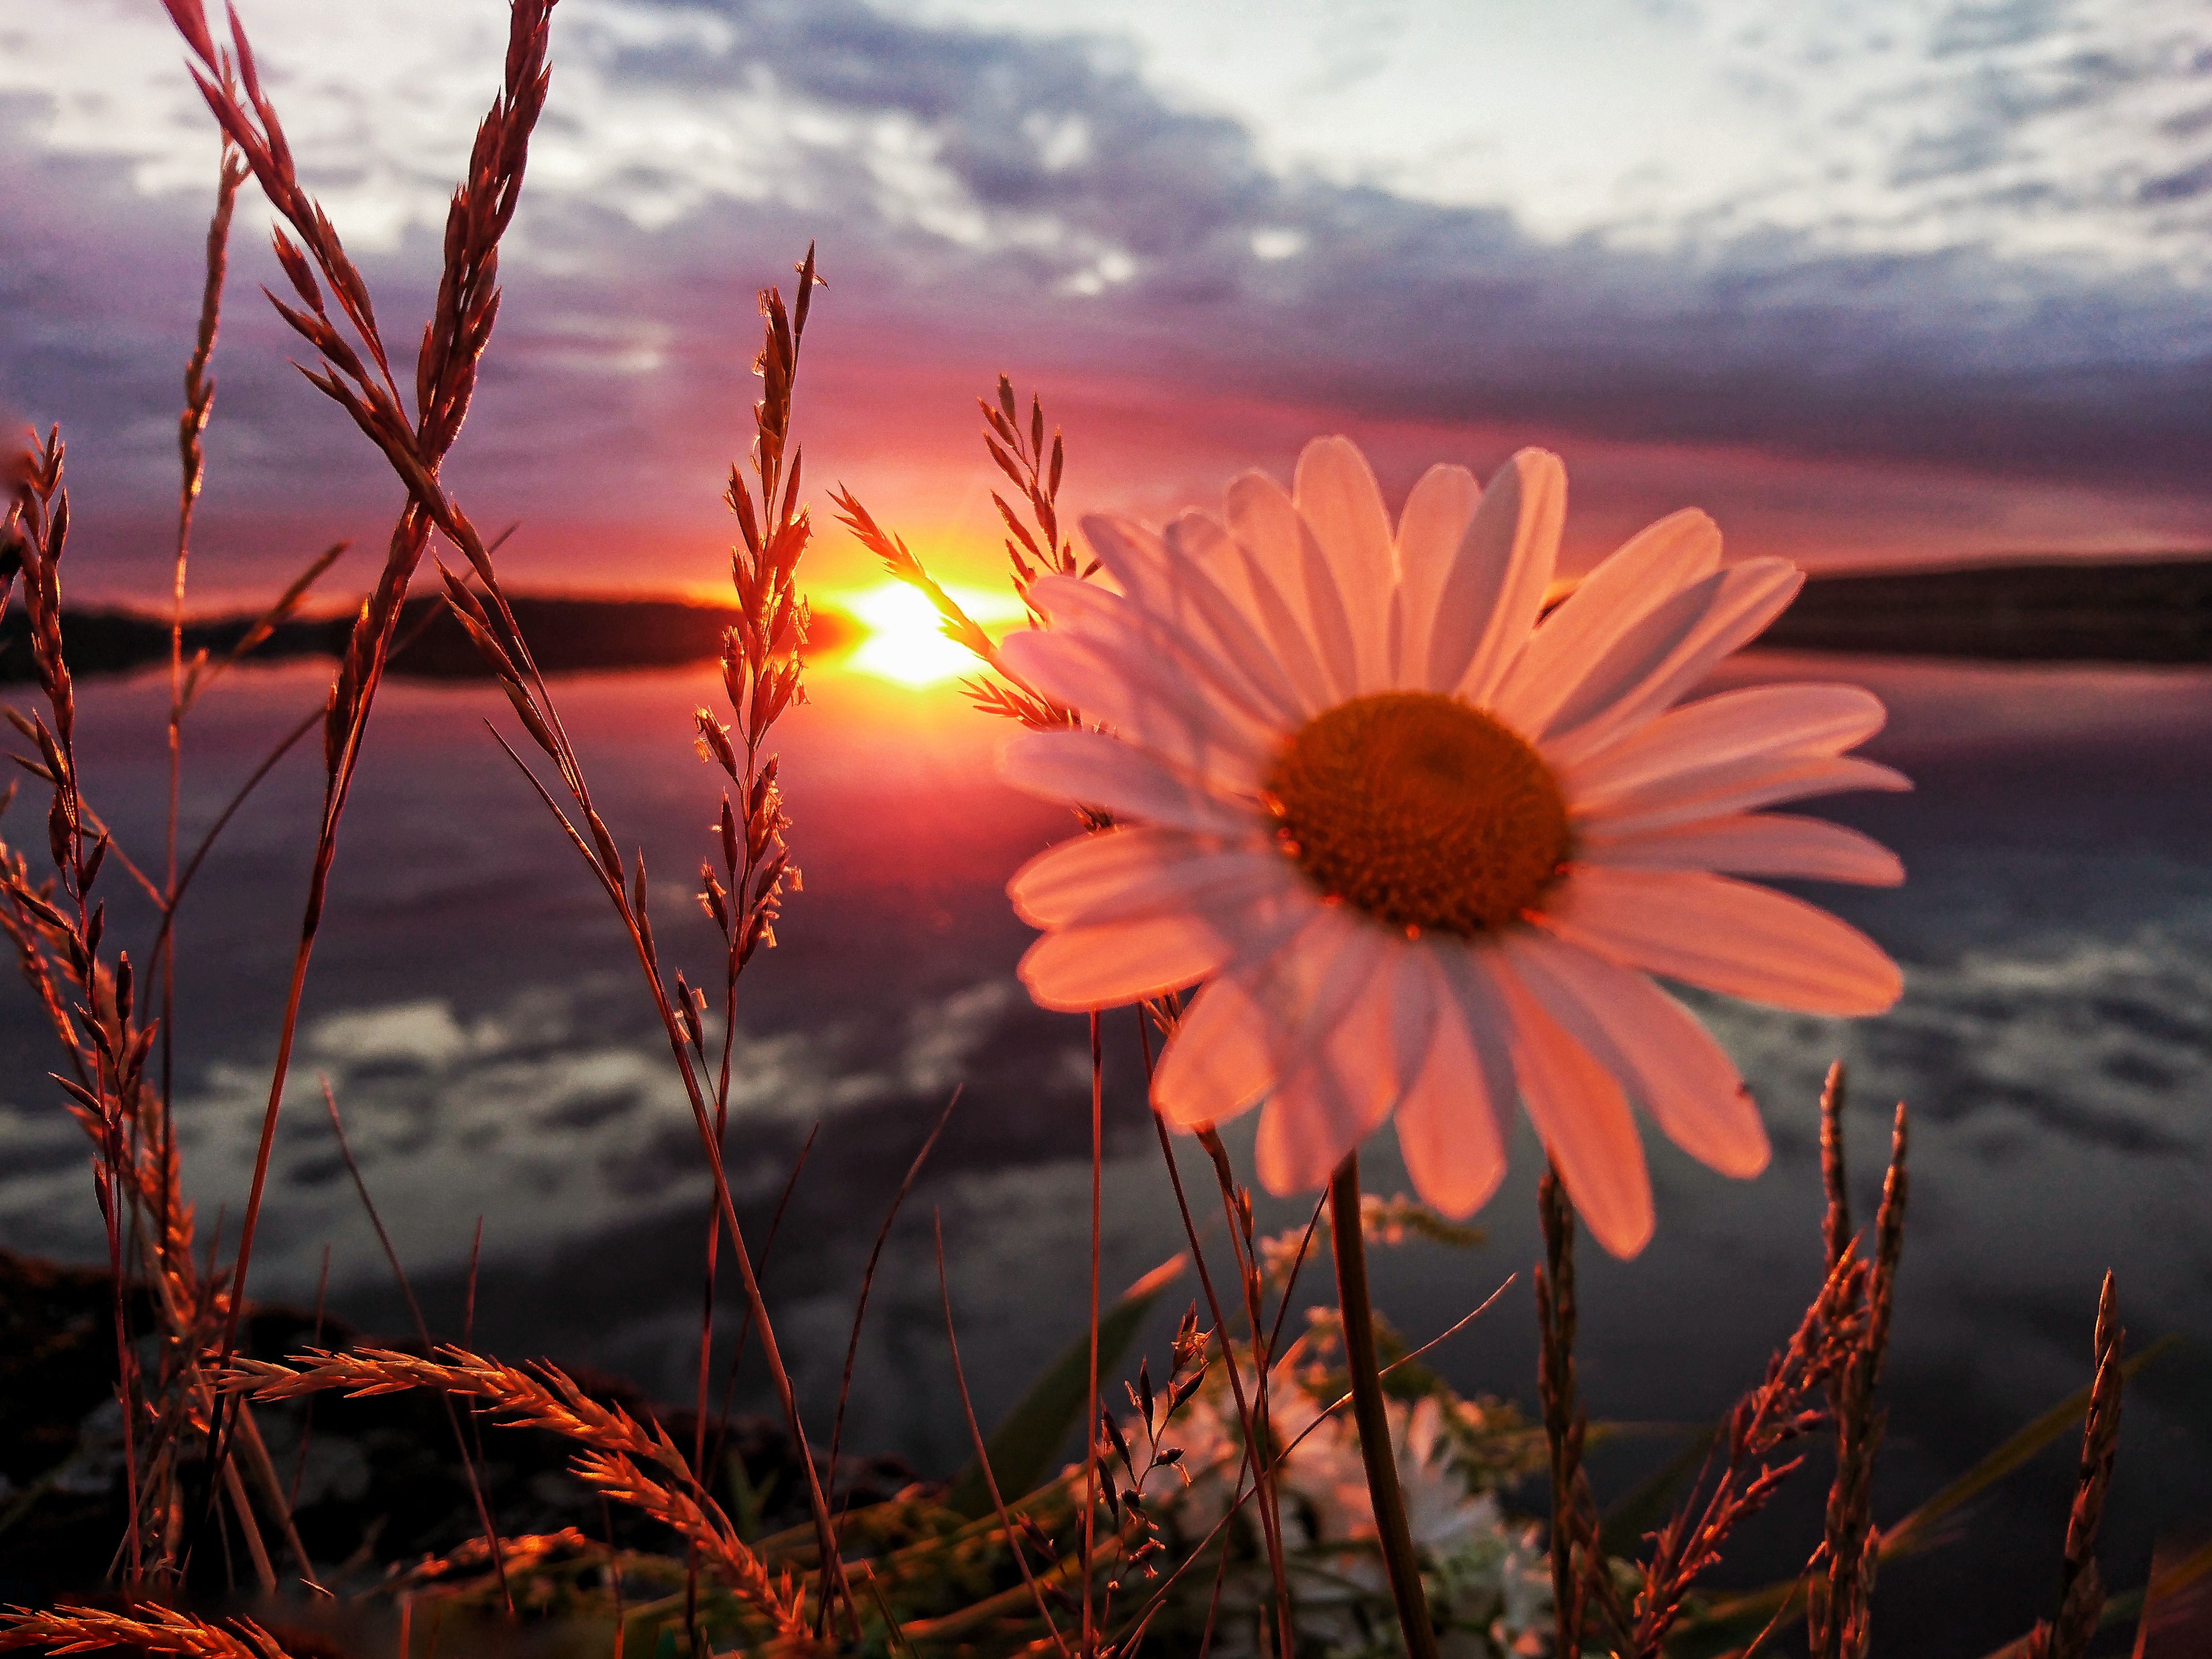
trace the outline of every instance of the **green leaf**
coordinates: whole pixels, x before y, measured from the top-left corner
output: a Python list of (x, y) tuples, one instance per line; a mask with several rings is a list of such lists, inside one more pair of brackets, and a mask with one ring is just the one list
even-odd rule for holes
[[(987, 1442), (992, 1470), (1001, 1495), (1009, 1504), (1045, 1483), (1061, 1446), (1082, 1426), (1087, 1400), (1091, 1342), (1087, 1330), (1066, 1348), (1036, 1381)], [(1143, 1277), (1099, 1316), (1098, 1360), (1103, 1382), (1127, 1351), (1158, 1298), (1183, 1271), (1188, 1258), (1180, 1255)], [(945, 1499), (946, 1507), (972, 1519), (990, 1513), (994, 1505), (980, 1466), (973, 1461), (954, 1479)]]

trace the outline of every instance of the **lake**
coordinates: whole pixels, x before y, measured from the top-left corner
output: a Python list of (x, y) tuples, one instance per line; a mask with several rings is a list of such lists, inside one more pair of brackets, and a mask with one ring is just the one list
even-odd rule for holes
[[(1899, 890), (1812, 890), (1905, 963), (1907, 993), (1889, 1017), (1849, 1024), (1699, 1000), (1765, 1107), (1777, 1157), (1760, 1180), (1733, 1183), (1653, 1143), (1658, 1235), (1633, 1263), (1583, 1252), (1583, 1376), (1593, 1415), (1661, 1425), (1710, 1422), (1785, 1338), (1820, 1274), (1817, 1091), (1831, 1058), (1848, 1060), (1856, 1201), (1870, 1221), (1893, 1101), (1914, 1111), (1911, 1198), (1875, 1516), (1889, 1522), (2029, 1418), (2087, 1382), (2098, 1280), (2115, 1268), (2132, 1345), (2181, 1338), (2130, 1390), (2104, 1558), (2110, 1583), (2140, 1584), (2154, 1540), (2193, 1543), (2212, 1519), (2212, 1399), (2203, 1361), (2211, 1329), (2212, 672), (1939, 664), (1770, 653), (1741, 659), (1729, 678), (1843, 678), (1877, 690), (1893, 720), (1867, 752), (1911, 774), (1918, 791), (1818, 808), (1897, 847), (1911, 873)], [(477, 1346), (620, 1370), (667, 1396), (689, 1393), (707, 1185), (683, 1091), (602, 895), (483, 727), (506, 708), (489, 689), (392, 684), (383, 695), (343, 836), (252, 1275), (258, 1296), (310, 1300), (327, 1246), (332, 1306), (373, 1331), (404, 1324), (323, 1115), (317, 1075), (329, 1078), (382, 1212), (444, 1335), (454, 1335), (472, 1233), (483, 1224)], [(809, 1129), (821, 1127), (764, 1273), (805, 1401), (825, 1426), (862, 1261), (904, 1167), (957, 1086), (951, 1127), (895, 1231), (872, 1303), (847, 1443), (947, 1473), (966, 1449), (943, 1343), (930, 1218), (942, 1212), (965, 1360), (987, 1424), (1083, 1323), (1088, 1211), (1085, 1024), (1032, 1009), (1011, 975), (1028, 933), (1006, 909), (1005, 877), (1071, 822), (995, 783), (990, 757), (1005, 730), (944, 690), (918, 694), (827, 669), (781, 732), (801, 893), (742, 987), (731, 1168), (756, 1243)], [(314, 741), (293, 754), (218, 844), (184, 911), (179, 1091), (187, 1178), (206, 1230), (245, 1194), (320, 790)], [(717, 795), (690, 741), (688, 708), (714, 693), (710, 672), (567, 678), (555, 689), (617, 839), (646, 848), (664, 955), (711, 964), (710, 929), (689, 900)], [(2051, 1610), (2076, 1442), (2071, 1437), (1975, 1511), (1969, 1539), (1885, 1574), (1883, 1651), (1980, 1654)], [(1462, 1388), (1533, 1396), (1535, 1148), (1524, 1127), (1479, 1250), (1413, 1246), (1376, 1258), (1377, 1302), (1410, 1337), (1426, 1339), (1519, 1273), (1500, 1304), (1435, 1356)], [(0, 1109), (0, 1243), (64, 1257), (105, 1258), (81, 1136), (42, 1078), (52, 1050), (25, 994), (0, 997), (9, 1083)], [(1108, 1017), (1107, 1279), (1117, 1288), (1182, 1245), (1142, 1097), (1134, 1016)], [(164, 682), (88, 683), (78, 729), (89, 798), (138, 857), (159, 852)], [(185, 821), (204, 825), (281, 731), (322, 696), (326, 669), (243, 671), (192, 716)], [(1741, 1582), (1790, 1570), (1812, 1541), (1825, 1476), (1812, 1470), (1729, 1565)], [(1626, 1440), (1597, 1465), (1601, 1498), (1669, 1449), (1657, 1437)], [(110, 874), (111, 925), (139, 957), (150, 920)], [(1370, 1189), (1405, 1184), (1387, 1133), (1365, 1155)], [(33, 847), (44, 842), (39, 807), (27, 801), (7, 822)], [(1310, 1201), (1268, 1205), (1270, 1226), (1303, 1223)]]

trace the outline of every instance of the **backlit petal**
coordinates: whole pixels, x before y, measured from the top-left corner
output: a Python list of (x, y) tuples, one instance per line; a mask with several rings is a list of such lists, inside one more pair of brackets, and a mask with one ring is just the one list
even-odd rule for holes
[(1103, 809), (1115, 815), (1204, 835), (1246, 836), (1265, 833), (1265, 821), (1255, 808), (1235, 805), (1158, 760), (1105, 733), (1072, 730), (1025, 732), (1007, 742), (1000, 754), (1000, 773), (1012, 787), (1046, 799)]
[(1244, 717), (1269, 727), (1298, 724), (1304, 717), (1304, 705), (1291, 690), (1290, 684), (1233, 601), (1205, 569), (1170, 551), (1158, 537), (1128, 520), (1094, 514), (1082, 521), (1085, 537), (1103, 562), (1106, 550), (1114, 550), (1118, 568), (1132, 572), (1142, 597), (1108, 593), (1097, 584), (1054, 574), (1042, 577), (1031, 586), (1030, 597), (1055, 625), (1139, 640), (1156, 654), (1163, 649), (1177, 668)]
[(1722, 548), (1720, 532), (1706, 514), (1687, 508), (1650, 525), (1583, 578), (1572, 593), (1538, 625), (1525, 652), (1501, 685), (1492, 702), (1498, 715), (1520, 732), (1541, 733), (1585, 672), (1642, 617), (1686, 586), (1718, 568)]
[(1704, 678), (1717, 662), (1757, 635), (1790, 602), (1803, 582), (1802, 573), (1783, 559), (1754, 559), (1723, 569), (1691, 585), (1643, 617), (1591, 665), (1540, 736), (1555, 763), (1570, 766), (1662, 712)]
[(1437, 464), (1423, 474), (1408, 495), (1398, 525), (1395, 540), (1397, 581), (1390, 621), (1389, 684), (1401, 689), (1424, 689), (1429, 642), (1437, 598), (1481, 496), (1480, 483), (1465, 466)]
[(1248, 556), (1221, 525), (1202, 514), (1187, 511), (1169, 525), (1164, 535), (1170, 551), (1204, 576), (1206, 581), (1192, 584), (1190, 614), (1200, 621), (1224, 656), (1241, 671), (1267, 702), (1283, 730), (1293, 729), (1322, 705), (1318, 696), (1310, 698), (1287, 672), (1266, 632), (1255, 597)]
[(1253, 471), (1231, 482), (1227, 500), (1229, 532), (1252, 560), (1249, 579), (1288, 667), (1301, 647), (1319, 673), (1322, 698), (1315, 710), (1354, 694), (1354, 656), (1350, 624), (1328, 557), (1287, 493), (1266, 474)]
[(1866, 935), (1826, 912), (1788, 895), (1718, 875), (1577, 866), (1535, 920), (1559, 937), (1620, 963), (1764, 1004), (1825, 1014), (1860, 1015), (1881, 1012), (1894, 1004), (1903, 988), (1899, 968)]
[(1508, 1120), (1514, 1097), (1513, 1078), (1503, 1020), (1488, 976), (1467, 969), (1449, 973), (1446, 964), (1469, 953), (1455, 945), (1420, 952), (1429, 972), (1438, 976), (1439, 1013), (1425, 1065), (1408, 1082), (1395, 1115), (1398, 1137), (1409, 1176), (1422, 1200), (1454, 1218), (1470, 1215), (1493, 1194), (1507, 1167), (1503, 1126)]
[(1799, 878), (1879, 886), (1899, 885), (1905, 878), (1904, 866), (1894, 853), (1856, 830), (1822, 820), (1784, 814), (1731, 814), (1618, 838), (1585, 835), (1577, 854), (1582, 861), (1621, 868), (1715, 871), (1731, 874)]
[(1263, 1108), (1255, 1160), (1263, 1185), (1279, 1194), (1321, 1186), (1348, 1153), (1388, 1116), (1398, 1096), (1394, 1042), (1398, 957), (1412, 949), (1402, 941), (1388, 941), (1372, 954), (1349, 983), (1350, 999), (1334, 1018), (1304, 1020), (1297, 1046), (1278, 1057), (1276, 1091)]
[(1796, 757), (1784, 755), (1737, 760), (1651, 785), (1630, 795), (1587, 810), (1571, 800), (1571, 811), (1581, 832), (1596, 839), (1619, 839), (1720, 816), (1812, 797), (1866, 790), (1902, 792), (1911, 789), (1911, 781), (1892, 769), (1853, 757)]
[(1219, 923), (1250, 905), (1285, 893), (1298, 879), (1288, 862), (1266, 846), (1212, 848), (1173, 831), (1120, 827), (1048, 848), (1018, 871), (1007, 889), (1018, 915), (1035, 927), (1079, 927), (1177, 911), (1191, 911)]
[(1346, 915), (1342, 906), (1316, 907), (1262, 959), (1251, 950), (1241, 954), (1238, 971), (1266, 1017), (1276, 1091), (1261, 1114), (1260, 1167), (1263, 1182), (1279, 1193), (1297, 1189), (1301, 1172), (1336, 1147), (1336, 1161), (1371, 1125), (1363, 1109), (1375, 1101), (1337, 1076), (1343, 1040), (1384, 1061), (1369, 1067), (1366, 1080), (1380, 1091), (1380, 1110), (1387, 1114), (1390, 1099), (1389, 1009), (1365, 1000), (1378, 975), (1386, 970), (1391, 940), (1365, 919)]
[(1622, 1258), (1637, 1255), (1651, 1237), (1655, 1214), (1642, 1146), (1620, 1083), (1543, 1009), (1511, 967), (1488, 952), (1479, 959), (1492, 975), (1504, 1006), (1519, 1095), (1581, 1218), (1607, 1252)]
[(1482, 705), (1526, 644), (1554, 571), (1565, 501), (1565, 475), (1558, 457), (1542, 450), (1523, 449), (1510, 459), (1485, 489), (1437, 596), (1424, 686), (1455, 694)]
[(1203, 986), (1187, 1006), (1153, 1075), (1152, 1103), (1173, 1122), (1185, 1127), (1227, 1121), (1250, 1107), (1273, 1084), (1274, 1070), (1267, 1020), (1237, 975), (1222, 975)]
[(1578, 805), (1618, 797), (1647, 784), (1759, 755), (1832, 756), (1856, 746), (1879, 731), (1887, 719), (1883, 705), (1873, 694), (1849, 685), (1796, 684), (1744, 688), (1675, 708), (1565, 770), (1562, 785)]
[(1745, 1179), (1763, 1171), (1770, 1158), (1769, 1143), (1760, 1115), (1731, 1060), (1692, 1016), (1641, 974), (1532, 932), (1516, 935), (1504, 947), (1522, 981), (1565, 1030), (1615, 1077), (1679, 1146), (1722, 1174)]
[(1273, 733), (1177, 675), (1162, 672), (1164, 647), (1157, 646), (1148, 653), (1123, 639), (1073, 631), (1029, 629), (1011, 634), (1000, 648), (1007, 669), (1047, 696), (1111, 729), (1119, 737), (1185, 772), (1201, 777), (1217, 792), (1241, 795), (1256, 793), (1271, 757)]
[(1018, 966), (1018, 975), (1039, 1006), (1059, 1012), (1085, 1012), (1124, 1005), (1188, 986), (1214, 972), (1230, 957), (1230, 946), (1219, 932), (1196, 916), (1182, 914), (1056, 930), (1034, 942)]
[(1373, 472), (1358, 447), (1341, 436), (1314, 440), (1301, 453), (1294, 479), (1293, 504), (1324, 552), (1349, 626), (1353, 659), (1352, 692), (1364, 694), (1385, 689), (1388, 684), (1387, 629), (1389, 599), (1395, 575), (1391, 528)]
[(1009, 880), (1006, 890), (1018, 915), (1032, 927), (1043, 927), (1067, 923), (1091, 907), (1143, 886), (1164, 869), (1185, 859), (1213, 849), (1218, 843), (1167, 829), (1125, 825), (1061, 842), (1031, 858)]

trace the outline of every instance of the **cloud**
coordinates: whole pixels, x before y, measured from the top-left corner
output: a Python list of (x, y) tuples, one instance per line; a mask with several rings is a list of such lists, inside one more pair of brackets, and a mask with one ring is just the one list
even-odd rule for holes
[[(1994, 479), (2197, 499), (2212, 416), (2200, 394), (2212, 349), (2198, 254), (2174, 254), (2205, 217), (2204, 46), (2164, 16), (2118, 37), (2074, 4), (1958, 6), (1910, 29), (1887, 14), (1857, 36), (1754, 8), (1715, 6), (1698, 27), (1712, 76), (1762, 88), (1778, 137), (1820, 135), (1756, 183), (1661, 222), (1632, 215), (1561, 238), (1506, 206), (1435, 199), (1279, 160), (1257, 125), (1162, 90), (1144, 53), (1125, 40), (883, 13), (854, 0), (574, 0), (556, 20), (555, 90), (507, 262), (508, 295), (477, 413), (454, 463), (463, 489), (549, 517), (622, 519), (690, 490), (742, 418), (749, 283), (815, 238), (835, 283), (814, 370), (848, 403), (1016, 362), (1060, 381), (1109, 375), (1153, 397), (1270, 400), (1334, 417), (1519, 429), (1540, 437), (1951, 471)], [(121, 18), (103, 25), (113, 64), (106, 137), (82, 103), (15, 84), (11, 145), (28, 159), (0, 190), (9, 218), (55, 228), (0, 253), (0, 391), (72, 422), (102, 490), (150, 507), (167, 493), (175, 371), (188, 328), (199, 217), (173, 154), (196, 115), (168, 42)], [(290, 53), (276, 88), (307, 167), (397, 319), (427, 303), (446, 185), (495, 62), (485, 17), (407, 4), (343, 25), (347, 60), (289, 15), (267, 23)], [(289, 344), (234, 283), (210, 512), (314, 477), (324, 501), (364, 514), (392, 489), (342, 422), (277, 367)], [(894, 445), (905, 406), (826, 416), (866, 464)], [(33, 65), (82, 67), (93, 48), (30, 21)], [(388, 62), (365, 55), (371, 28), (416, 30)], [(264, 276), (266, 254), (245, 246), (240, 275)]]

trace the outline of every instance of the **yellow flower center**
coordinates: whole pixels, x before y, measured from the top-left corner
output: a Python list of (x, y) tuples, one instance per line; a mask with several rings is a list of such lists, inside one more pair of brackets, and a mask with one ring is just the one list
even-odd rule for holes
[(1491, 716), (1448, 696), (1428, 692), (1390, 692), (1355, 698), (1315, 718), (1291, 738), (1265, 782), (1284, 847), (1322, 892), (1408, 930), (1434, 929), (1465, 936), (1502, 927), (1522, 915), (1557, 878), (1569, 853), (1570, 834), (1565, 799), (1547, 766), (1530, 744)]

